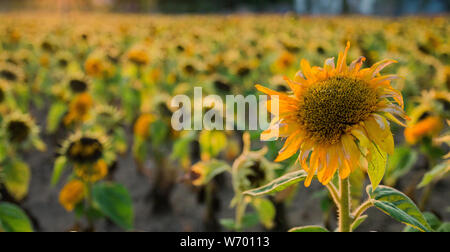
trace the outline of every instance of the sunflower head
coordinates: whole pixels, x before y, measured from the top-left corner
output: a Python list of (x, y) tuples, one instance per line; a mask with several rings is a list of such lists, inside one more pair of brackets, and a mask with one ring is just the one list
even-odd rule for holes
[(10, 143), (15, 144), (22, 144), (28, 141), (33, 135), (37, 134), (38, 129), (31, 117), (29, 115), (15, 112), (6, 117), (3, 126), (6, 133), (8, 139)]
[(408, 118), (403, 110), (403, 101), (401, 93), (390, 86), (390, 81), (398, 77), (394, 75), (381, 76), (380, 71), (387, 66), (396, 62), (392, 60), (384, 60), (375, 64), (369, 68), (361, 68), (366, 58), (360, 57), (347, 66), (347, 54), (350, 46), (348, 42), (345, 51), (340, 53), (336, 65), (334, 58), (327, 59), (323, 67), (311, 67), (308, 61), (301, 60), (301, 70), (295, 76), (293, 80), (286, 78), (285, 79), (292, 92), (288, 94), (279, 92), (257, 85), (257, 89), (271, 96), (266, 106), (274, 116), (271, 126), (262, 135), (262, 140), (267, 140), (280, 137), (287, 138), (284, 146), (279, 153), (276, 161), (284, 161), (299, 152), (298, 158), (303, 168), (309, 174), (304, 185), (309, 186), (313, 177), (317, 174), (318, 180), (326, 186), (339, 168), (340, 178), (347, 178), (354, 169), (359, 167), (367, 170), (369, 161), (379, 152), (392, 154), (394, 147), (394, 141), (387, 119), (404, 125), (397, 117)]
[(415, 144), (425, 137), (434, 137), (438, 135), (443, 128), (445, 120), (450, 118), (449, 110), (450, 100), (450, 93), (446, 91), (441, 91), (431, 90), (422, 92), (422, 96), (417, 99), (418, 104), (411, 112), (411, 119), (404, 132), (406, 141), (410, 144)]
[(70, 88), (71, 91), (76, 94), (86, 92), (88, 89), (88, 82), (86, 79), (80, 78), (73, 78), (69, 80), (68, 84)]
[(269, 161), (264, 157), (267, 152), (267, 148), (264, 148), (258, 151), (251, 151), (250, 148), (251, 143), (250, 136), (248, 132), (246, 132), (243, 137), (244, 144), (243, 151), (240, 157), (237, 158), (233, 164), (233, 182), (235, 189), (240, 191), (244, 191), (256, 188), (262, 186), (266, 184), (275, 178), (275, 171), (280, 168), (280, 165)]
[(64, 142), (62, 152), (69, 160), (75, 164), (95, 164), (104, 156), (106, 147), (106, 140), (104, 137), (92, 134), (85, 134), (78, 132), (71, 136), (70, 136), (68, 140)]
[(147, 114), (142, 114), (137, 120), (134, 126), (134, 131), (135, 135), (144, 139), (148, 137), (150, 132), (150, 127), (151, 123), (155, 121), (155, 117), (151, 114), (145, 113)]
[(20, 83), (24, 81), (24, 74), (22, 70), (22, 69), (15, 65), (10, 63), (2, 63), (4, 64), (0, 64), (0, 78), (6, 81), (13, 83)]
[(101, 77), (104, 72), (104, 64), (103, 60), (99, 57), (95, 56), (91, 56), (86, 60), (84, 68), (85, 67), (86, 74), (93, 77)]
[(64, 119), (64, 121), (65, 125), (69, 125), (74, 122), (83, 122), (89, 119), (89, 111), (90, 113), (92, 106), (93, 108), (93, 100), (90, 94), (86, 92), (79, 94), (74, 98), (70, 104), (68, 113)]
[(198, 163), (192, 166), (188, 174), (188, 177), (191, 182), (194, 186), (200, 186), (204, 184), (206, 176), (207, 170), (207, 168), (205, 164), (201, 162)]
[(128, 60), (135, 64), (140, 66), (142, 65), (146, 65), (149, 63), (150, 59), (147, 51), (145, 47), (143, 46), (137, 46), (133, 48), (128, 52)]

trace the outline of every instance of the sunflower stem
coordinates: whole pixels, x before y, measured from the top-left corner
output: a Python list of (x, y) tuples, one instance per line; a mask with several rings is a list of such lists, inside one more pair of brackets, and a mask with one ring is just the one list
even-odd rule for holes
[(340, 196), (338, 208), (339, 214), (339, 232), (350, 232), (351, 230), (351, 225), (352, 219), (350, 213), (350, 189), (349, 191), (350, 186), (349, 179), (347, 178), (345, 179), (340, 179)]

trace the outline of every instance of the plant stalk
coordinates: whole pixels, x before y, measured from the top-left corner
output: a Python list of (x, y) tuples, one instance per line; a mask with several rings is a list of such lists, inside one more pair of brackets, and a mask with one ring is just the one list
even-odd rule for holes
[(352, 219), (350, 213), (350, 187), (349, 178), (345, 178), (347, 179), (340, 179), (340, 196), (338, 208), (339, 214), (339, 232), (351, 232), (351, 225)]

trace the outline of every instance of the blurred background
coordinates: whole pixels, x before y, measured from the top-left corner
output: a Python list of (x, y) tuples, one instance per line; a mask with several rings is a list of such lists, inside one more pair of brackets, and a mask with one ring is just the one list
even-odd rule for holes
[(450, 1), (446, 0), (38, 0), (1, 0), (0, 7), (0, 11), (34, 10), (38, 9), (43, 10), (68, 10), (99, 11), (127, 12), (146, 13), (219, 13), (242, 12), (293, 12), (316, 15), (323, 14), (358, 14), (371, 15), (394, 16), (418, 14), (430, 14), (445, 13), (449, 11), (450, 7)]

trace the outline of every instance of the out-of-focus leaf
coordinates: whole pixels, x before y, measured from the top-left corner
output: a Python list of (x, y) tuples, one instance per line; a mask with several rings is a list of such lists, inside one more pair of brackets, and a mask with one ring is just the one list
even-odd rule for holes
[(150, 134), (152, 141), (152, 145), (155, 147), (157, 147), (163, 144), (164, 141), (166, 140), (169, 133), (169, 129), (165, 122), (161, 120), (156, 120), (158, 121), (153, 122), (150, 127)]
[(7, 232), (33, 232), (33, 230), (31, 222), (22, 209), (17, 206), (13, 204), (3, 202), (5, 203), (0, 203), (0, 229), (1, 229)]
[(200, 133), (199, 140), (202, 158), (203, 157), (207, 159), (216, 157), (222, 150), (224, 150), (227, 145), (227, 139), (225, 133), (222, 131), (214, 131), (204, 130)]
[(450, 165), (446, 162), (445, 161), (440, 164), (436, 166), (430, 171), (425, 174), (421, 182), (419, 183), (418, 188), (421, 188), (426, 186), (433, 181), (436, 181), (440, 179), (446, 175), (450, 170)]
[(8, 191), (15, 199), (20, 201), (27, 195), (31, 174), (29, 166), (25, 163), (19, 160), (15, 159), (7, 163), (4, 167), (4, 180), (5, 186)]
[(252, 204), (256, 211), (259, 217), (260, 221), (267, 229), (271, 229), (274, 225), (274, 219), (276, 214), (276, 210), (275, 207), (271, 201), (267, 199), (263, 198), (256, 198), (252, 200)]
[(224, 227), (229, 230), (236, 231), (240, 231), (244, 229), (250, 228), (259, 224), (259, 217), (257, 213), (252, 213), (250, 214), (246, 214), (242, 219), (242, 221), (241, 228), (238, 228), (234, 220), (235, 219), (228, 219), (230, 218), (222, 219), (220, 220), (220, 224)]
[(95, 204), (97, 205), (104, 215), (111, 219), (114, 223), (123, 228), (130, 231), (133, 227), (134, 217), (132, 202), (130, 195), (126, 188), (121, 185), (112, 183), (99, 183), (94, 186), (93, 191), (93, 196)]
[(328, 230), (320, 226), (305, 226), (301, 227), (296, 227), (289, 230), (288, 232), (311, 232), (315, 233), (324, 232), (329, 232)]
[(58, 183), (63, 172), (67, 164), (67, 158), (64, 156), (60, 156), (55, 160), (52, 177), (51, 181), (51, 185), (54, 186)]
[(389, 185), (394, 185), (398, 178), (404, 175), (412, 169), (418, 158), (417, 152), (413, 149), (409, 147), (399, 147), (395, 148), (395, 151), (393, 155), (389, 156), (388, 164), (384, 182)]
[(62, 118), (64, 115), (68, 110), (67, 106), (65, 103), (59, 102), (55, 102), (57, 103), (52, 104), (48, 113), (47, 120), (47, 132), (52, 133), (56, 131), (60, 123)]

